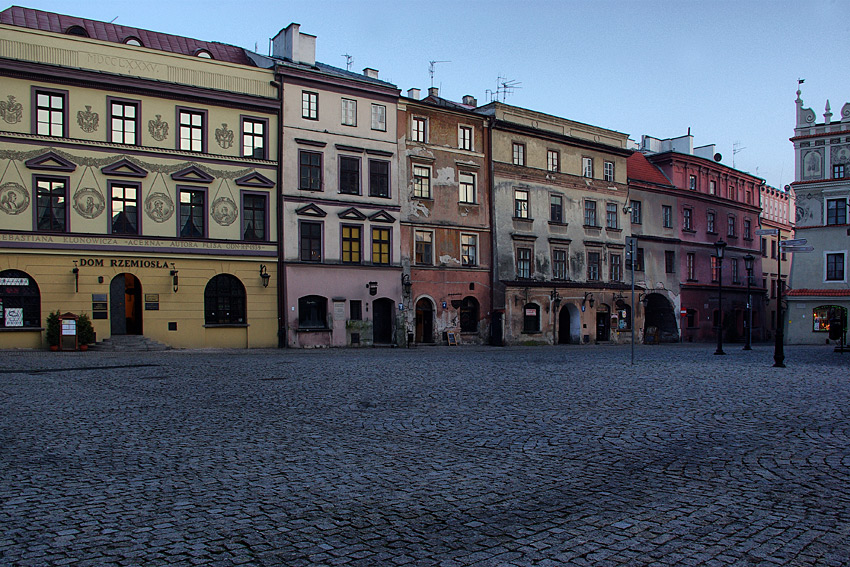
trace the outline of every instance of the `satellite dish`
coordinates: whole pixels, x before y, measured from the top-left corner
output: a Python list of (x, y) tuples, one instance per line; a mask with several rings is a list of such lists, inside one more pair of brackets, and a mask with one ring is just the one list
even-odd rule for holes
[(722, 155), (719, 153), (715, 153), (713, 157), (716, 162), (720, 162), (722, 159)]

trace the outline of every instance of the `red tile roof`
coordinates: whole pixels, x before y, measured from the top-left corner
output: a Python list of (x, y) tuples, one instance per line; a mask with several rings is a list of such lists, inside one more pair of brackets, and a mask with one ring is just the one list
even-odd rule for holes
[(672, 185), (665, 175), (654, 165), (650, 163), (642, 153), (638, 152), (634, 152), (627, 160), (627, 177), (631, 180), (641, 181), (668, 186)]
[(824, 296), (843, 297), (845, 296), (850, 297), (850, 289), (808, 289), (804, 288), (800, 289), (789, 290), (785, 295), (792, 296)]
[(83, 27), (91, 38), (123, 44), (130, 37), (136, 38), (147, 48), (193, 56), (200, 50), (206, 50), (211, 54), (213, 59), (234, 63), (253, 66), (243, 49), (235, 46), (220, 43), (204, 41), (130, 27), (16, 6), (12, 6), (0, 12), (0, 23), (57, 33), (66, 33), (71, 26)]

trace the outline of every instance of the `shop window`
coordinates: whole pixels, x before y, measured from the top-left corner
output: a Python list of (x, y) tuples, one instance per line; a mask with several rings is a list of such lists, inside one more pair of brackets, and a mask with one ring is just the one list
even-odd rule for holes
[(10, 329), (17, 328), (41, 328), (40, 301), (40, 293), (37, 283), (27, 273), (17, 270), (5, 270), (0, 272), (0, 328)]
[(530, 302), (523, 307), (523, 333), (535, 333), (539, 332), (540, 326), (540, 309), (538, 305)]
[(479, 303), (474, 297), (468, 296), (463, 299), (459, 312), (460, 318), (460, 328), (462, 333), (476, 333), (478, 330), (479, 308)]
[(835, 320), (839, 320), (846, 323), (847, 315), (847, 311), (844, 307), (833, 305), (823, 305), (813, 309), (813, 332), (829, 332), (830, 321)]
[(209, 325), (224, 324), (246, 324), (246, 294), (244, 286), (238, 278), (229, 274), (220, 274), (209, 280), (204, 292), (205, 308), (205, 324)]
[(298, 298), (298, 324), (300, 329), (327, 329), (327, 298), (320, 296), (313, 295)]

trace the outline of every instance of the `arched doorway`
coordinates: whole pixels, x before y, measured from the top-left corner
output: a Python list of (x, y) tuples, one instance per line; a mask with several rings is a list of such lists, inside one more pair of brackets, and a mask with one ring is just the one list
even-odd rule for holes
[(578, 308), (575, 305), (567, 304), (560, 309), (558, 320), (558, 335), (557, 340), (558, 344), (580, 344), (580, 316)]
[(606, 304), (600, 304), (596, 312), (596, 341), (601, 342), (610, 341), (610, 307)]
[(416, 319), (415, 338), (415, 342), (420, 343), (434, 343), (434, 307), (432, 302), (426, 298), (420, 298), (416, 304), (416, 311), (415, 315)]
[(460, 323), (460, 329), (462, 333), (478, 333), (479, 313), (479, 304), (476, 298), (471, 296), (467, 296), (463, 300), (459, 309)]
[(143, 310), (142, 295), (142, 287), (139, 280), (133, 274), (123, 273), (114, 277), (110, 284), (110, 303), (111, 335), (139, 335), (143, 334), (142, 315)]
[(386, 298), (381, 298), (373, 301), (373, 344), (391, 344), (393, 341), (393, 316), (394, 304), (393, 300)]
[(659, 342), (678, 342), (679, 338), (677, 320), (673, 310), (673, 306), (665, 296), (659, 293), (651, 293), (646, 297), (645, 320), (644, 337), (648, 340), (654, 340), (656, 336)]

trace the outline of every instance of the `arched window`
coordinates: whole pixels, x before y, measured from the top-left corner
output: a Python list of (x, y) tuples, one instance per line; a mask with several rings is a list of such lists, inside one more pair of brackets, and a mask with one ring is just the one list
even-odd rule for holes
[(205, 324), (246, 324), (246, 294), (244, 286), (238, 278), (229, 274), (221, 274), (212, 278), (207, 285), (204, 292), (205, 306)]
[(478, 332), (479, 309), (479, 303), (473, 296), (466, 296), (463, 300), (459, 310), (460, 320), (460, 330), (464, 333), (474, 333)]
[(88, 32), (81, 26), (77, 25), (73, 25), (68, 28), (65, 33), (69, 35), (84, 37), (89, 37)]
[(213, 59), (212, 55), (208, 50), (204, 49), (200, 49), (195, 52), (195, 56), (202, 58)]
[(538, 305), (533, 303), (528, 303), (523, 308), (523, 332), (528, 333), (535, 333), (540, 331), (540, 309)]
[(37, 284), (27, 273), (17, 270), (0, 271), (0, 328), (41, 328), (40, 301), (40, 292)]
[(139, 46), (143, 46), (141, 40), (136, 37), (132, 36), (127, 36), (129, 37), (125, 38), (123, 42), (128, 45)]
[(298, 303), (298, 318), (299, 328), (304, 328), (327, 329), (327, 298), (320, 296), (312, 295), (299, 298)]

